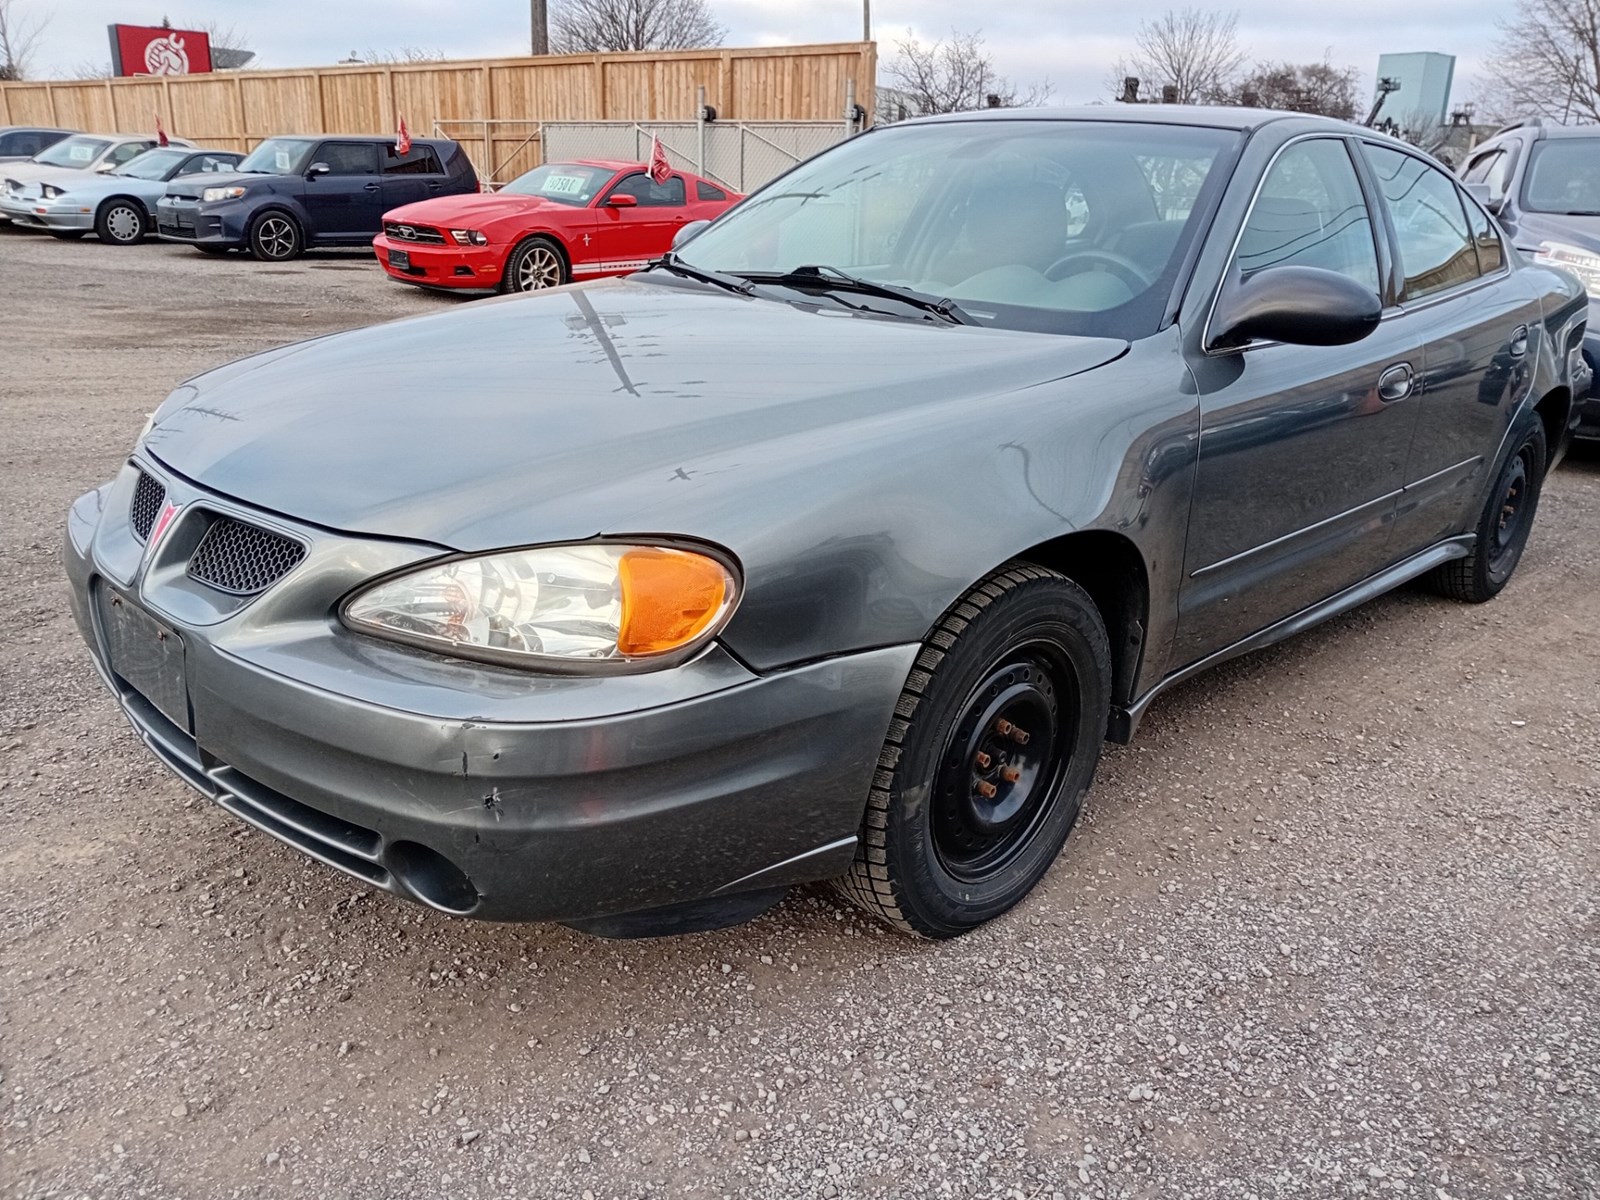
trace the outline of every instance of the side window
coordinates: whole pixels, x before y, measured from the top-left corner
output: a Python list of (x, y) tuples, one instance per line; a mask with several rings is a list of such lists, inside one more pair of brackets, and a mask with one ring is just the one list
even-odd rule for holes
[(1394, 224), (1405, 282), (1401, 300), (1415, 300), (1471, 281), (1479, 275), (1478, 258), (1457, 188), (1451, 177), (1421, 159), (1391, 148), (1365, 144), (1364, 150), (1376, 176)]
[(613, 188), (611, 194), (627, 194), (635, 196), (640, 207), (656, 207), (679, 206), (685, 204), (685, 189), (683, 179), (676, 175), (669, 178), (665, 184), (656, 184), (647, 174), (637, 173), (626, 177)]
[(1490, 274), (1500, 269), (1504, 263), (1504, 250), (1499, 234), (1486, 212), (1469, 198), (1463, 201), (1478, 259), (1478, 266), (1480, 274)]
[(377, 147), (370, 143), (348, 143), (334, 142), (322, 144), (312, 161), (328, 164), (330, 174), (336, 176), (354, 176), (375, 174), (377, 169)]
[(1321, 268), (1341, 273), (1377, 293), (1380, 287), (1372, 225), (1354, 166), (1343, 140), (1325, 138), (1293, 143), (1271, 165), (1242, 232), (1236, 259), (1244, 279), (1266, 268), (1290, 265)]
[(696, 181), (696, 196), (698, 201), (722, 201), (727, 199), (727, 194), (723, 189), (703, 181)]
[(398, 155), (393, 144), (383, 147), (382, 173), (386, 175), (425, 174), (432, 174), (436, 175), (444, 173), (437, 156), (432, 147), (416, 145), (404, 156)]
[(203, 173), (215, 173), (229, 170), (236, 164), (237, 160), (229, 156), (197, 155), (187, 159), (176, 175), (180, 177)]
[(1486, 183), (1490, 174), (1504, 157), (1504, 151), (1493, 151), (1474, 158), (1462, 176), (1464, 182), (1471, 183)]
[(122, 143), (110, 152), (107, 160), (114, 165), (119, 166), (149, 149), (151, 143), (143, 142)]

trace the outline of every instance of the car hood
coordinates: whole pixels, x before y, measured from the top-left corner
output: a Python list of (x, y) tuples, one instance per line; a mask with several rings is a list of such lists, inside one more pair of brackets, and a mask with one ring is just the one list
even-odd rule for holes
[(29, 159), (17, 162), (0, 165), (0, 180), (13, 180), (25, 185), (35, 185), (51, 183), (59, 186), (101, 178), (101, 174), (91, 169), (56, 167), (33, 163)]
[(56, 184), (64, 188), (64, 196), (85, 200), (114, 195), (129, 195), (147, 199), (159, 198), (167, 186), (165, 182), (139, 179), (125, 176), (80, 173), (75, 178)]
[[(236, 363), (194, 379), (164, 403), (144, 447), (150, 455), (203, 486), (281, 514), (342, 531), (417, 540), (464, 551), (628, 532), (694, 532), (656, 527), (666, 501), (679, 502), (696, 463), (732, 452), (751, 463), (846, 453), (855, 428), (894, 442), (893, 421), (915, 430), (969, 423), (975, 435), (999, 418), (983, 400), (1082, 372), (1122, 355), (1128, 343), (856, 316), (825, 303), (802, 306), (685, 286), (616, 280), (501, 300), (301, 343)], [(750, 467), (702, 493), (705, 503), (742, 504), (780, 474)], [(805, 504), (804, 496), (785, 492), (784, 503)]]
[(451, 223), (459, 227), (462, 222), (488, 223), (503, 218), (534, 213), (554, 213), (571, 214), (585, 211), (578, 207), (547, 200), (539, 197), (501, 193), (471, 193), (455, 196), (431, 198), (401, 206), (386, 213), (383, 219), (399, 223), (437, 225)]
[(1542, 241), (1557, 241), (1600, 254), (1600, 217), (1529, 212), (1520, 214), (1515, 241), (1518, 247), (1527, 250), (1536, 250)]

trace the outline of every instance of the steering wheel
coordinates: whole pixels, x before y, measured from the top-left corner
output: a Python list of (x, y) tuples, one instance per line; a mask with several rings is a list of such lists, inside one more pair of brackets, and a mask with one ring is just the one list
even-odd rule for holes
[(1069, 272), (1065, 269), (1073, 264), (1081, 262), (1103, 266), (1129, 286), (1131, 291), (1138, 293), (1150, 288), (1154, 282), (1138, 264), (1122, 254), (1100, 248), (1086, 248), (1069, 253), (1056, 261), (1044, 273), (1045, 278), (1053, 282), (1065, 277)]

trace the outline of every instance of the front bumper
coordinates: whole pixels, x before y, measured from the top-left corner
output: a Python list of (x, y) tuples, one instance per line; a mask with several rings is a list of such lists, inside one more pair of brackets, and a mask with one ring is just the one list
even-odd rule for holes
[(19, 225), (56, 230), (92, 231), (94, 227), (94, 211), (91, 207), (35, 198), (15, 198), (9, 196), (0, 198), (0, 215)]
[[(179, 776), (234, 814), (348, 875), (447, 912), (494, 920), (585, 920), (830, 877), (846, 870), (881, 743), (917, 646), (891, 647), (756, 676), (717, 646), (683, 667), (646, 675), (553, 678), (457, 662), (350, 634), (332, 618), (333, 603), (359, 581), (439, 551), (297, 529), (171, 478), (165, 481), (181, 515), (148, 555), (130, 532), (127, 514), (139, 470), (130, 464), (112, 484), (78, 499), (69, 516), (65, 555), (75, 617), (101, 674), (141, 738)], [(188, 523), (212, 512), (245, 517), (308, 539), (305, 562), (265, 593), (223, 614), (183, 572)], [(129, 683), (111, 648), (105, 605), (120, 602), (149, 613), (180, 641), (182, 703), (152, 701)]]
[[(433, 287), (470, 289), (490, 289), (499, 286), (503, 273), (503, 250), (495, 247), (469, 247), (412, 242), (379, 234), (374, 238), (373, 246), (378, 262), (391, 277), (404, 282)], [(409, 265), (402, 267), (392, 261), (391, 252), (399, 252), (409, 258)]]
[(194, 245), (211, 245), (233, 247), (245, 245), (249, 218), (238, 202), (226, 202), (203, 205), (195, 201), (166, 198), (159, 201), (156, 208), (156, 234), (162, 240)]
[[(1591, 386), (1586, 394), (1576, 399), (1576, 405), (1578, 422), (1573, 437), (1586, 440), (1600, 440), (1600, 330), (1592, 326), (1586, 329), (1583, 345), (1583, 355), (1593, 375)], [(1595, 304), (1590, 302), (1591, 319), (1595, 316)]]

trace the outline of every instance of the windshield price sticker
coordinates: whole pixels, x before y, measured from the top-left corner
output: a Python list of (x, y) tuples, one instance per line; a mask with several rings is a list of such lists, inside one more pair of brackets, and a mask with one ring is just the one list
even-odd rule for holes
[(584, 189), (587, 181), (584, 177), (572, 175), (552, 175), (546, 181), (543, 190), (550, 194), (571, 195), (580, 194)]
[(279, 150), (274, 152), (274, 163), (277, 171), (283, 173), (290, 173), (292, 165), (292, 154), (287, 151)]
[(95, 151), (93, 146), (86, 145), (70, 146), (70, 155), (73, 162), (87, 162), (93, 159)]

